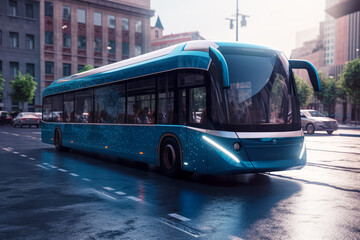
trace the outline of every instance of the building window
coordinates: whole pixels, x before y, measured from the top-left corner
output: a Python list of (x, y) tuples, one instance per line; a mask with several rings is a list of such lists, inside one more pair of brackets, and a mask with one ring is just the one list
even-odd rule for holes
[(66, 48), (71, 48), (71, 35), (69, 34), (64, 33), (63, 36), (63, 47)]
[(77, 15), (78, 23), (86, 23), (86, 10), (82, 9), (77, 9)]
[(94, 41), (94, 48), (95, 52), (102, 52), (102, 39), (100, 38), (95, 38)]
[(63, 6), (62, 9), (62, 16), (63, 20), (68, 21), (72, 20), (71, 19), (71, 8), (67, 6)]
[(25, 16), (28, 18), (34, 18), (34, 13), (33, 4), (27, 3), (26, 2), (25, 9)]
[(18, 11), (17, 2), (12, 0), (10, 0), (9, 3), (9, 7), (8, 12), (9, 10), (9, 15), (13, 16), (17, 16), (18, 15)]
[(48, 75), (53, 75), (54, 73), (54, 63), (52, 62), (45, 62), (45, 74)]
[(64, 77), (72, 75), (71, 74), (71, 64), (63, 63), (63, 75)]
[(158, 38), (159, 36), (159, 31), (157, 29), (155, 32), (155, 37)]
[(34, 40), (34, 35), (28, 34), (26, 34), (26, 48), (29, 49), (33, 50), (35, 49)]
[(135, 33), (142, 33), (142, 22), (137, 20), (135, 20)]
[(78, 49), (86, 49), (86, 37), (84, 36), (78, 36)]
[(53, 45), (53, 32), (49, 31), (45, 31), (45, 44), (49, 45)]
[(31, 76), (35, 77), (35, 65), (31, 63), (27, 63), (26, 66), (26, 73), (31, 75)]
[(15, 77), (17, 74), (19, 70), (19, 63), (17, 62), (10, 62), (10, 75), (13, 77)]
[(85, 66), (86, 65), (78, 65), (78, 72), (81, 72)]
[(125, 59), (129, 58), (129, 42), (122, 42), (122, 58)]
[(109, 53), (114, 53), (115, 55), (116, 51), (116, 42), (113, 40), (109, 40), (108, 47)]
[(127, 18), (122, 18), (122, 30), (125, 31), (129, 31), (129, 19)]
[(102, 26), (102, 21), (101, 17), (102, 19), (102, 14), (97, 12), (94, 12), (94, 25), (97, 26)]
[(20, 47), (19, 46), (19, 37), (18, 33), (14, 32), (10, 32), (10, 46), (16, 48)]
[(108, 15), (108, 28), (115, 28), (116, 23), (115, 16), (111, 15)]
[(51, 2), (45, 2), (45, 16), (52, 17), (53, 17), (53, 3)]

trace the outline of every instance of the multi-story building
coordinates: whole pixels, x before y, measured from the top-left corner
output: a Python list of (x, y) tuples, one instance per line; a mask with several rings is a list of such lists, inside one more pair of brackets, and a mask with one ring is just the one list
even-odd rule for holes
[[(34, 14), (37, 18), (33, 25), (26, 27), (25, 23), (12, 27), (13, 31), (19, 28), (32, 30), (37, 29), (37, 42), (38, 46), (35, 50), (36, 55), (31, 58), (38, 61), (38, 77), (39, 81), (37, 94), (39, 111), (41, 107), (40, 94), (44, 88), (50, 85), (54, 80), (77, 73), (87, 64), (97, 67), (146, 53), (150, 50), (150, 19), (154, 13), (150, 8), (150, 0), (104, 0), (100, 1), (88, 0), (2, 0), (1, 3), (6, 12), (11, 10), (14, 4), (27, 6), (30, 1), (33, 5)], [(14, 107), (7, 107), (8, 110), (14, 110)], [(23, 22), (30, 22), (27, 17)], [(7, 17), (12, 21), (12, 17)], [(9, 49), (10, 53), (14, 49)], [(4, 95), (8, 95), (6, 91)]]
[(40, 88), (41, 84), (40, 79), (40, 46), (39, 3), (38, 1), (26, 0), (8, 1), (10, 0), (0, 0), (0, 71), (2, 74), (5, 81), (3, 92), (3, 97), (0, 103), (0, 110), (15, 111), (19, 110), (18, 103), (11, 101), (10, 92), (11, 94), (10, 82), (17, 75), (18, 71), (31, 74), (38, 85), (36, 92), (36, 96), (33, 102), (24, 106), (28, 110), (33, 111), (37, 108), (41, 108)]
[(156, 23), (154, 27), (151, 27), (151, 51), (153, 51), (164, 48), (169, 46), (188, 41), (193, 40), (203, 40), (206, 38), (204, 38), (200, 35), (198, 31), (190, 32), (179, 33), (177, 34), (163, 35), (163, 31), (164, 29), (159, 17), (158, 16)]

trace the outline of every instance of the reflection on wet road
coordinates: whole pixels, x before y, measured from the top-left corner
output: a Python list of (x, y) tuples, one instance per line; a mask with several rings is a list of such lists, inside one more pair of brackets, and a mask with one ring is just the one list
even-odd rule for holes
[(268, 174), (252, 174), (225, 176), (194, 175), (183, 179), (171, 179), (162, 175), (159, 168), (79, 151), (56, 152), (53, 146), (42, 144), (37, 129), (16, 129), (1, 127), (0, 132), (0, 239), (127, 239), (191, 239), (195, 238), (206, 239), (329, 239), (360, 239), (360, 189), (359, 185), (360, 159), (360, 150), (357, 143), (359, 138), (340, 136), (306, 136), (308, 150), (308, 165), (300, 171), (275, 172)]

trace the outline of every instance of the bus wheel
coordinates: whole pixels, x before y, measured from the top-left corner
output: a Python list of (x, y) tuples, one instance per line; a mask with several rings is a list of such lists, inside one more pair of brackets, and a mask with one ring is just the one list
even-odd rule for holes
[(60, 129), (57, 128), (55, 131), (54, 140), (55, 149), (58, 151), (67, 151), (71, 149), (62, 146), (62, 137)]
[(309, 123), (306, 127), (306, 130), (308, 134), (314, 134), (315, 130), (315, 129), (314, 125), (310, 123), (310, 125)]
[(181, 171), (180, 162), (180, 148), (177, 142), (174, 138), (166, 138), (162, 141), (161, 145), (160, 154), (160, 165), (162, 170), (165, 175), (171, 177), (178, 177)]

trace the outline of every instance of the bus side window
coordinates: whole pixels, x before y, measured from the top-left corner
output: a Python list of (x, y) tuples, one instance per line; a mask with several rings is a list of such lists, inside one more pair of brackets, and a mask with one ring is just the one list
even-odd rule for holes
[(65, 122), (73, 122), (74, 120), (74, 93), (65, 93), (64, 96), (64, 117), (63, 117)]
[(52, 120), (52, 101), (53, 97), (45, 97), (43, 101), (43, 120), (46, 121), (51, 122)]
[(206, 101), (206, 88), (204, 87), (201, 87), (197, 88), (191, 88), (189, 92), (189, 98), (190, 118), (190, 123), (201, 124), (206, 124), (207, 120)]
[(165, 75), (161, 75), (158, 79), (158, 96), (157, 117), (157, 123), (160, 124), (175, 124), (176, 118), (174, 115), (174, 78), (172, 75), (168, 74), (163, 74)]
[(62, 107), (63, 103), (63, 96), (62, 94), (60, 95), (53, 96), (53, 101), (52, 116), (53, 122), (62, 122), (63, 120), (63, 111)]
[(89, 90), (82, 90), (75, 93), (75, 117), (74, 121), (80, 123), (87, 123), (92, 122), (92, 119), (91, 119), (93, 115), (92, 111), (93, 107), (93, 101), (92, 103), (93, 97), (93, 89)]

